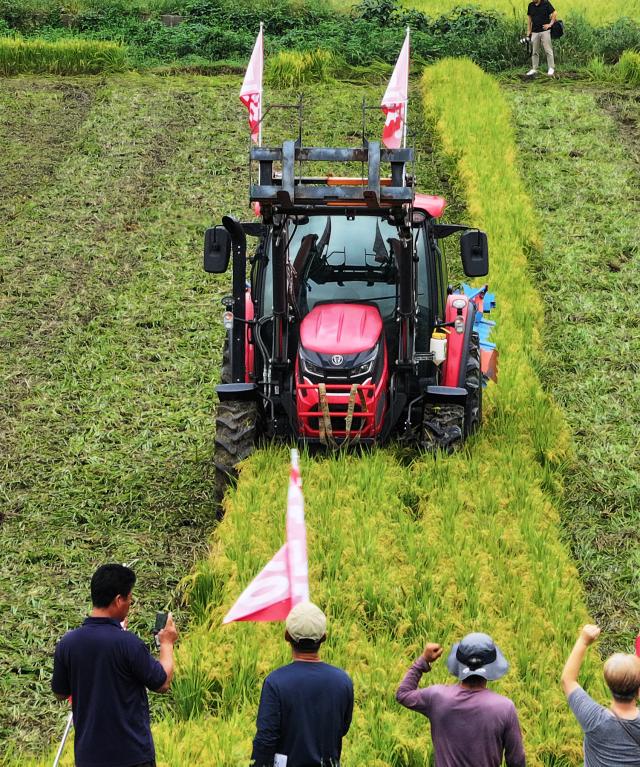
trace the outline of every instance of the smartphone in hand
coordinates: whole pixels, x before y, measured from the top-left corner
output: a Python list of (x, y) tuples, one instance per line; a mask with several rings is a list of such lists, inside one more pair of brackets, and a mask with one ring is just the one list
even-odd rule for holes
[(158, 635), (161, 630), (165, 628), (168, 616), (168, 613), (164, 612), (156, 612), (155, 623), (153, 631), (154, 639), (156, 647), (159, 648), (160, 646)]

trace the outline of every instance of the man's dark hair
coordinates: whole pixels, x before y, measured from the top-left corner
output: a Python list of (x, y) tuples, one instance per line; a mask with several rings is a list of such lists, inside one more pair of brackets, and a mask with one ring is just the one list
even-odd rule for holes
[(107, 608), (118, 595), (125, 597), (129, 595), (136, 581), (135, 573), (128, 567), (118, 564), (107, 564), (99, 567), (94, 574), (91, 581), (91, 595), (93, 606), (99, 608)]
[(319, 650), (323, 640), (317, 641), (310, 639), (303, 639), (296, 641), (289, 639), (290, 643), (294, 651), (298, 653), (317, 653)]
[(483, 677), (475, 674), (469, 676), (464, 680), (464, 684), (470, 687), (475, 688), (484, 687), (487, 680)]

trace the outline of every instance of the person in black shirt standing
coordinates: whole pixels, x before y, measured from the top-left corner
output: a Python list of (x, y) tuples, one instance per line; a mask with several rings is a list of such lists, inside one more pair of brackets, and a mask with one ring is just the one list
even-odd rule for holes
[(534, 0), (529, 3), (527, 12), (528, 18), (528, 35), (532, 43), (532, 67), (526, 76), (534, 76), (537, 72), (539, 64), (539, 52), (541, 43), (547, 56), (548, 76), (553, 76), (555, 72), (554, 54), (551, 39), (551, 28), (557, 19), (557, 14), (552, 4), (546, 0)]
[(91, 580), (92, 613), (79, 628), (66, 633), (56, 646), (51, 686), (54, 693), (61, 700), (71, 696), (75, 734), (74, 743), (76, 767), (155, 767), (155, 753), (150, 727), (146, 688), (162, 693), (169, 688), (173, 672), (173, 647), (178, 635), (170, 613), (165, 628), (159, 632), (160, 658), (155, 660), (142, 640), (122, 627), (122, 623), (127, 617), (132, 601), (132, 591), (136, 578), (131, 568), (116, 564), (107, 564), (98, 568)]
[(257, 731), (253, 742), (252, 767), (339, 767), (343, 737), (347, 734), (351, 723), (354, 699), (351, 679), (343, 670), (320, 661), (319, 648), (326, 638), (326, 617), (318, 607), (308, 601), (294, 606), (287, 617), (285, 638), (292, 646), (293, 662), (274, 671), (267, 676), (263, 685), (257, 719)]

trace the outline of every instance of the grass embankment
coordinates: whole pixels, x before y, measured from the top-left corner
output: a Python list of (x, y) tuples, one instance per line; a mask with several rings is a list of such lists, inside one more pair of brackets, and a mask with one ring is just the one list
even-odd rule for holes
[[(536, 373), (543, 309), (529, 276), (524, 250), (538, 245), (535, 215), (519, 178), (510, 112), (496, 82), (468, 62), (445, 61), (424, 74), (425, 107), (466, 194), (470, 220), (487, 229), (493, 249), (492, 282), (499, 300), (497, 339), (501, 352), (500, 385), (489, 390), (485, 427), (464, 452), (451, 457), (419, 458), (408, 468), (388, 451), (303, 461), (308, 522), (312, 596), (329, 612), (330, 636), (325, 657), (352, 672), (356, 687), (356, 715), (344, 752), (344, 765), (422, 766), (429, 763), (430, 748), (424, 720), (399, 709), (392, 696), (401, 674), (427, 638), (449, 645), (465, 631), (486, 630), (493, 634), (512, 662), (512, 672), (495, 687), (513, 698), (520, 712), (531, 765), (576, 765), (580, 761), (581, 739), (558, 686), (558, 675), (577, 628), (587, 618), (577, 574), (560, 539), (558, 508), (562, 464), (567, 460), (569, 436), (562, 417), (542, 389)], [(287, 458), (285, 450), (262, 450), (246, 463), (237, 488), (227, 497), (226, 516), (216, 533), (209, 559), (199, 565), (192, 581), (190, 603), (195, 622), (179, 650), (172, 713), (154, 729), (161, 765), (206, 764), (234, 767), (248, 758), (261, 679), (270, 669), (288, 658), (281, 625), (219, 625), (226, 609), (282, 542)], [(602, 692), (596, 658), (591, 658), (585, 670), (585, 685), (598, 696)], [(442, 663), (433, 670), (432, 681), (448, 679)]]
[(116, 43), (91, 40), (61, 40), (52, 42), (43, 40), (0, 37), (0, 76), (7, 76), (25, 73), (36, 73), (78, 75), (122, 71), (126, 66), (126, 48)]
[(535, 203), (537, 227), (545, 247), (531, 256), (538, 285), (546, 304), (544, 333), (545, 361), (540, 371), (545, 386), (562, 405), (574, 433), (576, 460), (568, 475), (564, 521), (586, 586), (591, 613), (604, 627), (603, 644), (606, 651), (630, 647), (640, 624), (640, 445), (637, 426), (640, 421), (640, 335), (637, 306), (640, 289), (640, 221), (638, 217), (640, 180), (640, 107), (633, 91), (584, 91), (532, 86), (512, 91), (523, 170)]

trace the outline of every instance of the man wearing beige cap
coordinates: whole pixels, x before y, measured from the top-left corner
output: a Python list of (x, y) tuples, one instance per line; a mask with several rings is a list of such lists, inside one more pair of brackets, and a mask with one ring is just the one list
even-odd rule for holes
[(275, 670), (264, 680), (257, 719), (257, 731), (253, 742), (252, 763), (255, 767), (339, 767), (343, 738), (349, 730), (353, 709), (353, 687), (350, 677), (341, 669), (322, 662), (319, 656), (320, 645), (326, 640), (326, 616), (317, 606), (308, 601), (295, 606), (287, 616), (285, 639), (292, 647), (293, 662)]

